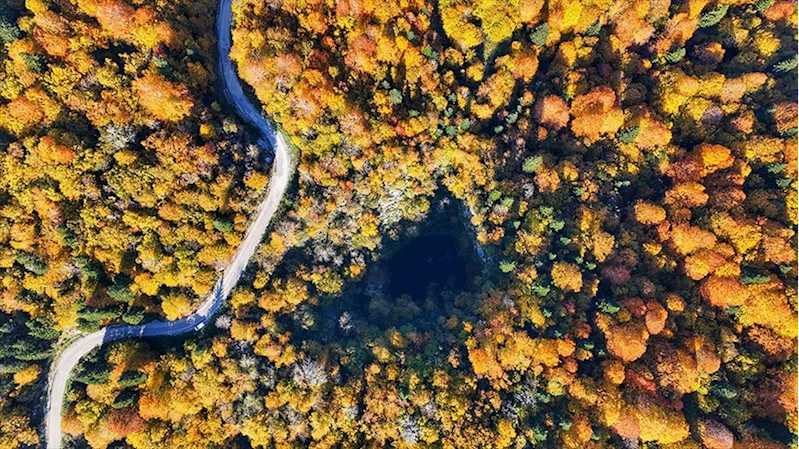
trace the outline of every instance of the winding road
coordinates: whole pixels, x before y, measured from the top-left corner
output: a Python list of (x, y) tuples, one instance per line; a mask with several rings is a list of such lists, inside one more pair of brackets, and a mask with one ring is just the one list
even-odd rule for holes
[(292, 171), (291, 157), (284, 139), (249, 100), (244, 93), (234, 66), (229, 57), (231, 45), (231, 32), (232, 0), (220, 0), (216, 23), (218, 59), (218, 70), (224, 85), (223, 91), (228, 102), (234, 106), (238, 115), (260, 132), (259, 144), (270, 147), (275, 153), (273, 171), (266, 199), (259, 204), (256, 217), (249, 227), (231, 262), (217, 283), (213, 291), (193, 314), (175, 321), (157, 321), (135, 326), (123, 325), (109, 326), (76, 340), (65, 349), (54, 363), (48, 386), (47, 408), (45, 422), (46, 443), (48, 449), (60, 449), (62, 439), (61, 420), (65, 391), (71, 373), (81, 358), (94, 349), (108, 342), (125, 338), (165, 336), (173, 336), (199, 330), (216, 313), (237, 283), (263, 236), (285, 193)]

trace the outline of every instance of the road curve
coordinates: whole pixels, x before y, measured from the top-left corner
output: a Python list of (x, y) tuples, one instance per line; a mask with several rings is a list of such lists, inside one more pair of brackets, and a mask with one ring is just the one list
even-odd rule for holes
[(60, 449), (62, 439), (61, 420), (65, 391), (71, 372), (83, 356), (105, 343), (123, 338), (179, 335), (197, 330), (215, 314), (238, 281), (261, 240), (284, 195), (291, 176), (292, 165), (289, 151), (283, 138), (250, 102), (244, 93), (234, 66), (230, 59), (232, 0), (220, 0), (216, 23), (218, 59), (218, 71), (223, 80), (225, 96), (241, 118), (260, 131), (261, 146), (269, 146), (275, 153), (273, 171), (266, 198), (258, 205), (256, 218), (250, 225), (232, 260), (217, 283), (213, 291), (193, 314), (175, 321), (158, 321), (136, 326), (123, 325), (109, 326), (79, 339), (66, 348), (53, 365), (48, 386), (47, 410), (45, 420), (45, 434), (47, 449)]

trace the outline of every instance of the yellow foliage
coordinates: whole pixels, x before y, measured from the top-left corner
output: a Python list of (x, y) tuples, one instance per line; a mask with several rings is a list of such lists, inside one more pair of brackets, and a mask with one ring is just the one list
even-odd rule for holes
[(260, 172), (251, 172), (244, 180), (245, 185), (251, 189), (257, 191), (263, 189), (268, 183), (268, 177)]
[(483, 40), (483, 34), (480, 28), (476, 25), (470, 22), (467, 15), (470, 10), (470, 5), (462, 3), (456, 0), (444, 0), (439, 3), (439, 7), (443, 28), (448, 37), (462, 49), (465, 50), (473, 48), (481, 44)]
[(257, 323), (249, 323), (236, 319), (233, 322), (230, 328), (231, 337), (236, 340), (251, 342), (255, 342), (257, 338)]
[(505, 419), (501, 419), (497, 425), (497, 433), (496, 448), (504, 448), (511, 447), (514, 441), (516, 434), (513, 424), (510, 420)]
[(180, 294), (170, 294), (164, 298), (161, 304), (162, 311), (168, 320), (173, 320), (190, 314), (192, 311), (191, 302), (187, 296)]
[(237, 308), (242, 306), (251, 304), (255, 302), (255, 293), (249, 290), (241, 289), (236, 291), (232, 296), (230, 300), (232, 307)]
[(171, 122), (178, 121), (189, 115), (193, 103), (185, 86), (173, 84), (149, 69), (144, 75), (133, 82), (133, 86), (138, 94), (139, 103), (157, 119)]
[(133, 164), (137, 159), (137, 154), (132, 151), (123, 150), (115, 153), (114, 158), (119, 164), (124, 166)]
[(760, 325), (770, 328), (779, 335), (792, 340), (796, 339), (799, 326), (796, 313), (792, 310), (784, 293), (771, 283), (748, 286), (749, 294), (742, 306), (738, 318), (740, 323), (745, 326)]
[(35, 382), (38, 378), (41, 372), (40, 366), (33, 364), (19, 371), (13, 375), (13, 379), (18, 388), (29, 384)]
[(564, 291), (579, 292), (583, 284), (582, 274), (579, 268), (575, 265), (563, 262), (555, 262), (552, 267), (551, 273), (553, 284)]

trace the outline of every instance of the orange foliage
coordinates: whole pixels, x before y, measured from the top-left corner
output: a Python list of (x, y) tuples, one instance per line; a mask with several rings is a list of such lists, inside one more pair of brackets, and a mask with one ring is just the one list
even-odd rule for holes
[(549, 169), (545, 167), (541, 167), (536, 173), (534, 179), (536, 185), (542, 193), (551, 193), (560, 188), (561, 181), (557, 171)]
[(700, 385), (699, 380), (699, 372), (697, 367), (697, 363), (690, 353), (682, 349), (674, 348), (666, 344), (657, 344), (652, 349), (655, 355), (656, 361), (655, 367), (658, 383), (661, 387), (680, 395), (691, 393), (697, 390)]
[(616, 359), (611, 359), (603, 362), (603, 374), (605, 379), (612, 384), (616, 385), (620, 385), (624, 381), (625, 377), (625, 370), (624, 364), (620, 361)]
[(794, 231), (786, 229), (787, 234), (783, 236), (773, 236), (765, 235), (761, 241), (761, 249), (762, 259), (766, 262), (770, 262), (775, 264), (794, 265), (797, 259), (797, 255), (790, 240)]
[(647, 225), (653, 225), (658, 224), (666, 219), (666, 213), (664, 209), (658, 205), (643, 201), (639, 201), (634, 206), (635, 219), (640, 223)]
[(686, 276), (694, 280), (700, 280), (707, 276), (726, 264), (727, 260), (725, 256), (719, 252), (714, 250), (701, 250), (684, 259)]
[(82, 10), (96, 18), (103, 29), (116, 39), (121, 39), (133, 42), (147, 49), (151, 49), (161, 42), (170, 45), (175, 37), (172, 29), (167, 23), (157, 20), (157, 13), (147, 6), (134, 8), (122, 0), (81, 0), (79, 3)]
[(640, 45), (646, 43), (650, 38), (655, 30), (653, 26), (640, 15), (641, 8), (637, 8), (630, 6), (620, 13), (616, 19), (614, 25), (614, 33), (618, 38), (623, 49), (633, 45)]
[(799, 116), (799, 105), (793, 101), (787, 101), (775, 105), (773, 115), (776, 125), (777, 132), (782, 134), (788, 131), (789, 129), (797, 127), (797, 116)]
[(679, 254), (686, 255), (693, 253), (701, 249), (710, 249), (714, 247), (716, 243), (716, 236), (712, 233), (696, 227), (685, 224), (681, 224), (672, 227), (670, 234), (670, 240)]
[(132, 433), (139, 432), (145, 428), (145, 420), (140, 416), (135, 408), (125, 408), (118, 410), (113, 410), (108, 418), (106, 424), (109, 430), (120, 437), (124, 437)]
[(644, 397), (638, 397), (633, 405), (623, 404), (619, 416), (612, 426), (613, 431), (625, 438), (639, 438), (645, 442), (651, 441), (662, 444), (671, 444), (679, 442), (688, 437), (689, 430), (682, 413), (661, 407)]
[(702, 282), (700, 290), (701, 296), (712, 305), (716, 307), (724, 308), (743, 305), (749, 296), (749, 293), (745, 286), (737, 279), (728, 277), (714, 276), (709, 277)]
[(639, 127), (639, 132), (634, 142), (639, 148), (649, 150), (668, 145), (671, 141), (672, 137), (672, 133), (663, 121), (659, 119), (656, 113), (650, 107), (643, 105), (637, 105), (631, 109), (632, 119), (630, 125)]
[(658, 54), (663, 54), (667, 52), (672, 48), (682, 46), (691, 38), (698, 27), (698, 18), (692, 17), (685, 13), (678, 13), (671, 18), (666, 24), (664, 28), (665, 32), (655, 41), (655, 48)]
[(501, 366), (498, 362), (496, 356), (492, 351), (482, 348), (470, 349), (468, 356), (475, 374), (491, 378), (500, 378), (505, 374)]
[(705, 186), (699, 183), (693, 182), (678, 183), (671, 189), (666, 192), (664, 203), (670, 205), (681, 207), (692, 208), (701, 206), (707, 203), (709, 196), (705, 191)]
[(655, 301), (649, 301), (646, 305), (645, 322), (648, 332), (653, 335), (659, 334), (664, 328), (668, 317), (668, 313), (664, 307), (659, 303)]
[(649, 333), (643, 324), (633, 322), (620, 325), (610, 325), (607, 329), (603, 331), (605, 336), (608, 350), (612, 355), (627, 363), (637, 360), (646, 352)]
[(25, 96), (18, 96), (0, 109), (0, 127), (4, 128), (13, 134), (19, 135), (40, 122), (44, 119), (44, 112), (38, 104)]
[(519, 79), (524, 82), (527, 83), (531, 82), (538, 69), (538, 60), (536, 52), (528, 50), (519, 53), (512, 61), (513, 66), (512, 71), (514, 78)]
[(126, 38), (130, 33), (135, 23), (134, 15), (135, 9), (121, 0), (104, 0), (96, 2), (94, 5), (88, 4), (83, 7), (89, 9), (97, 19), (103, 29), (109, 31), (114, 37), (121, 38)]
[(40, 138), (38, 150), (41, 157), (44, 161), (63, 164), (67, 164), (73, 160), (76, 155), (74, 151), (67, 146), (58, 144), (55, 138), (49, 135)]
[(721, 360), (719, 356), (715, 345), (712, 340), (705, 336), (698, 336), (685, 341), (687, 349), (693, 353), (697, 363), (697, 368), (701, 373), (708, 374), (712, 374), (719, 370), (721, 366)]
[(607, 86), (600, 86), (593, 89), (588, 93), (577, 97), (573, 100), (571, 107), (571, 115), (574, 117), (571, 128), (574, 134), (589, 141), (595, 141), (602, 135), (612, 135), (622, 127), (624, 117), (618, 103), (615, 91)]
[(734, 159), (730, 149), (720, 145), (703, 143), (694, 148), (692, 152), (698, 159), (701, 163), (703, 167), (703, 176), (716, 172), (716, 171), (728, 168), (733, 165)]
[(534, 111), (534, 118), (539, 121), (542, 125), (546, 126), (554, 130), (559, 130), (567, 125), (570, 117), (568, 105), (561, 97), (553, 95), (548, 95), (537, 102)]
[(376, 43), (368, 33), (355, 38), (350, 44), (345, 61), (347, 65), (357, 71), (364, 73), (370, 73), (374, 71), (375, 63)]

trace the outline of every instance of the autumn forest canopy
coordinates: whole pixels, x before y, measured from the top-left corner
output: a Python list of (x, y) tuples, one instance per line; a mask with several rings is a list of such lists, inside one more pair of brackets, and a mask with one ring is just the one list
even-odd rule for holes
[[(792, 0), (234, 0), (231, 58), (251, 99), (290, 142), (297, 167), (287, 194), (234, 293), (208, 327), (184, 337), (117, 341), (90, 353), (75, 371), (66, 396), (63, 425), (69, 448), (519, 448), (775, 449), (797, 447), (797, 3)], [(205, 299), (237, 249), (270, 182), (272, 154), (221, 95), (214, 30), (215, 0), (7, 0), (0, 7), (0, 448), (43, 447), (41, 424), (51, 362), (75, 336), (113, 325), (186, 317)]]

